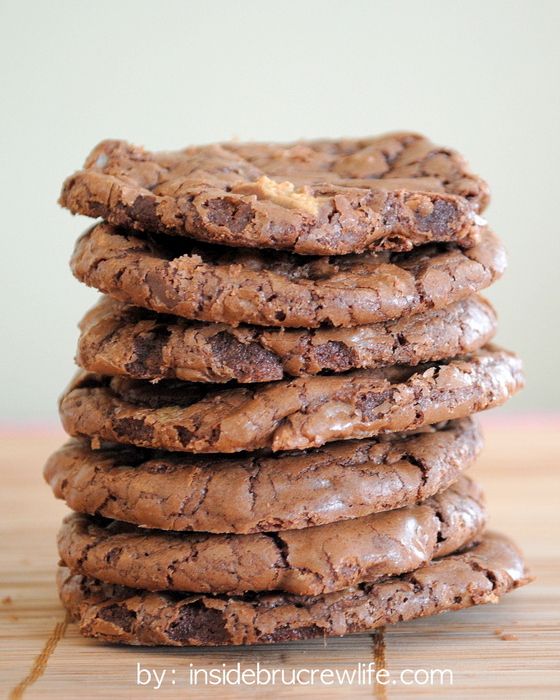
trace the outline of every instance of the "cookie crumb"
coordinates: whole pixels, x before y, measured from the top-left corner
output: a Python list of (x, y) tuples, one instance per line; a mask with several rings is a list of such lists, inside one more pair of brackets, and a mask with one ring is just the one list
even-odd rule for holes
[(101, 439), (97, 436), (93, 436), (90, 441), (90, 445), (92, 450), (97, 450), (101, 449), (102, 445)]
[(514, 641), (518, 640), (518, 636), (512, 633), (507, 633), (503, 630), (499, 628), (494, 630), (494, 634), (504, 641)]

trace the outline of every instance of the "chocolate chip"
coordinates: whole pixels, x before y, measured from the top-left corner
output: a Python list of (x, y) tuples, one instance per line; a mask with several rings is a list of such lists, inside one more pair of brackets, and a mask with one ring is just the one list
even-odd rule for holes
[(453, 203), (443, 200), (439, 200), (434, 203), (431, 213), (426, 216), (417, 215), (415, 218), (419, 228), (422, 231), (428, 231), (439, 236), (445, 235), (456, 219), (457, 213), (456, 207)]
[(252, 207), (248, 204), (238, 200), (229, 198), (210, 199), (207, 204), (207, 218), (213, 224), (226, 227), (235, 233), (239, 233), (244, 230), (254, 217), (254, 213)]
[(126, 418), (122, 418), (114, 420), (114, 428), (116, 435), (126, 440), (135, 441), (146, 443), (150, 441), (153, 437), (154, 429), (152, 426), (148, 425), (141, 419), (130, 417)]
[(328, 342), (314, 347), (314, 353), (317, 361), (323, 369), (332, 370), (338, 372), (346, 371), (356, 366), (356, 354), (345, 343), (336, 341), (328, 341)]
[(199, 644), (218, 643), (227, 643), (229, 635), (225, 627), (223, 615), (217, 610), (207, 608), (199, 604), (194, 603), (182, 607), (177, 618), (167, 627), (166, 632), (170, 639), (178, 641), (196, 640)]
[(98, 613), (98, 617), (119, 627), (126, 632), (130, 632), (136, 619), (136, 614), (134, 611), (127, 609), (124, 605), (114, 604), (101, 608)]
[(283, 378), (283, 370), (281, 362), (274, 354), (255, 342), (245, 343), (240, 342), (233, 334), (226, 331), (221, 331), (210, 338), (209, 343), (218, 360), (233, 370), (238, 381), (257, 381)]

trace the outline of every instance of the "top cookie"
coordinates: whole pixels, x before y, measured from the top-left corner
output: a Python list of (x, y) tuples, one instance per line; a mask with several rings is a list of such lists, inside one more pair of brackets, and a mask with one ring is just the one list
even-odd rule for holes
[(488, 184), (471, 172), (463, 158), (451, 149), (436, 146), (424, 137), (413, 133), (396, 133), (374, 138), (312, 141), (287, 144), (245, 144), (231, 143), (193, 147), (181, 151), (153, 153), (121, 141), (103, 141), (88, 156), (84, 168), (65, 181), (59, 202), (74, 213), (104, 218), (112, 224), (142, 230), (192, 237), (201, 240), (233, 246), (282, 249), (312, 256), (386, 250), (405, 251), (430, 241), (455, 241), (468, 248), (477, 241), (480, 217), (489, 200)]

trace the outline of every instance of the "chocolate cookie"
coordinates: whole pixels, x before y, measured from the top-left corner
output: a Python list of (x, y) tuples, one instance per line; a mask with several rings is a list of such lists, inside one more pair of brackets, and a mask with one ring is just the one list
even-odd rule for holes
[(481, 297), (471, 296), (442, 309), (429, 311), (397, 320), (345, 329), (285, 330), (191, 322), (172, 316), (164, 316), (105, 297), (82, 319), (77, 358), (78, 364), (89, 371), (109, 375), (121, 375), (144, 379), (174, 378), (191, 381), (219, 383), (234, 380), (244, 383), (280, 380), (286, 375), (303, 376), (328, 371), (337, 373), (357, 368), (373, 368), (397, 364), (412, 365), (456, 356), (477, 350), (494, 336), (497, 316), (489, 303)]
[(408, 506), (424, 500), (447, 487), (474, 462), (482, 447), (481, 434), (475, 422), (469, 418), (428, 428), (417, 434), (388, 433), (375, 438), (334, 443), (313, 450), (264, 456), (213, 457), (152, 451), (120, 446), (92, 451), (85, 442), (72, 440), (52, 455), (45, 466), (44, 475), (57, 497), (65, 500), (69, 507), (79, 512), (98, 514), (150, 528), (181, 531), (193, 530), (220, 533), (246, 533), (305, 528)]
[(86, 515), (72, 514), (65, 519), (58, 537), (58, 548), (61, 561), (72, 571), (107, 582), (150, 590), (189, 591), (205, 593), (239, 595), (249, 591), (281, 591), (303, 595), (318, 595), (414, 570), (434, 558), (452, 553), (463, 547), (481, 533), (486, 517), (481, 489), (468, 479), (463, 477), (448, 489), (420, 504), (396, 510), (309, 528), (268, 533), (232, 535), (200, 533), (170, 533), (144, 529), (114, 521), (99, 520)]
[(188, 148), (179, 152), (151, 153), (121, 141), (104, 141), (87, 158), (84, 169), (66, 180), (59, 203), (76, 213), (103, 218), (114, 224), (140, 230), (190, 236), (202, 240), (234, 246), (285, 249), (304, 254), (339, 254), (387, 249), (404, 251), (430, 241), (458, 241), (466, 247), (475, 242), (480, 222), (476, 212), (482, 211), (490, 198), (485, 181), (471, 173), (462, 157), (450, 149), (438, 147), (417, 134), (397, 133), (376, 138), (275, 144), (223, 144)]
[(500, 404), (524, 385), (521, 362), (513, 353), (488, 345), (475, 354), (414, 367), (398, 366), (374, 370), (359, 370), (342, 375), (309, 377), (271, 383), (216, 389), (210, 385), (167, 380), (154, 384), (141, 380), (90, 374), (80, 371), (61, 398), (60, 414), (64, 429), (72, 436), (93, 438), (94, 443), (106, 440), (145, 447), (203, 453), (216, 452), (227, 453), (268, 448), (274, 451), (315, 447), (331, 441), (367, 437), (383, 432), (413, 430), (425, 425), (462, 417)]
[(463, 553), (449, 556), (430, 563), (411, 573), (318, 596), (264, 593), (232, 598), (191, 594), (187, 596), (175, 593), (155, 593), (104, 583), (79, 575), (73, 575), (62, 566), (57, 576), (62, 603), (79, 623), (81, 634), (105, 641), (139, 645), (200, 646), (236, 645), (281, 642), (319, 637), (337, 636), (370, 630), (385, 625), (486, 603), (495, 603), (504, 594), (529, 582), (531, 578), (520, 553), (513, 543), (501, 535), (488, 533), (480, 544)]
[(269, 326), (315, 328), (321, 325), (349, 327), (373, 323), (446, 306), (490, 285), (501, 275), (506, 265), (505, 253), (500, 242), (492, 232), (486, 231), (478, 245), (465, 251), (454, 244), (431, 244), (407, 253), (383, 253), (327, 258), (306, 258), (289, 254), (201, 246), (185, 239), (159, 238), (157, 244), (148, 237), (141, 238), (104, 223), (92, 228), (78, 240), (71, 263), (72, 269), (78, 279), (124, 302), (156, 311), (201, 321), (222, 322), (234, 326), (244, 323)]

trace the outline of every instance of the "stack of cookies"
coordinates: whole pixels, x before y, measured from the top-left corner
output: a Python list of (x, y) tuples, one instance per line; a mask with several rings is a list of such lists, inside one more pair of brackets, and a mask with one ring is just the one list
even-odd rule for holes
[(89, 156), (83, 169), (65, 181), (60, 203), (73, 212), (103, 219), (79, 238), (71, 263), (75, 277), (105, 294), (82, 320), (77, 360), (81, 369), (61, 398), (60, 415), (71, 440), (49, 459), (44, 473), (54, 492), (76, 512), (64, 519), (58, 542), (61, 563), (58, 580), (61, 599), (87, 637), (130, 644), (183, 646), (269, 643), (366, 631), (390, 623), (492, 601), (529, 579), (520, 553), (506, 537), (484, 531), (486, 515), (482, 490), (464, 474), (480, 452), (481, 436), (472, 414), (502, 403), (524, 383), (518, 357), (490, 343), (497, 327), (494, 309), (479, 293), (500, 277), (506, 265), (502, 244), (480, 216), (489, 200), (487, 186), (456, 153), (409, 132), (375, 138), (273, 145), (230, 143), (155, 154), (119, 141), (102, 142)]

